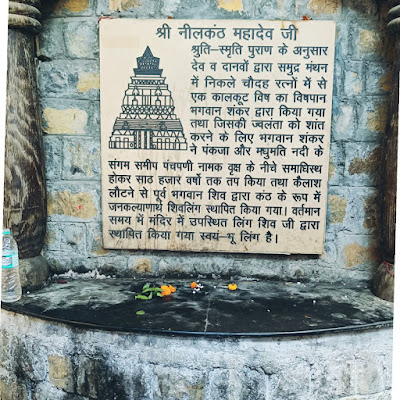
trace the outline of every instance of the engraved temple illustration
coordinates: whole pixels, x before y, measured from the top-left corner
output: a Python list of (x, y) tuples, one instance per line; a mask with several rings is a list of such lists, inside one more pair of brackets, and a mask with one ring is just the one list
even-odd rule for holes
[(184, 136), (183, 129), (181, 122), (174, 112), (175, 108), (172, 96), (168, 86), (165, 82), (166, 78), (161, 76), (163, 70), (159, 68), (159, 58), (153, 56), (148, 45), (143, 55), (137, 58), (137, 68), (134, 68), (134, 73), (123, 98), (122, 111), (115, 121), (109, 143), (109, 149), (139, 149), (162, 150), (187, 150), (187, 142)]

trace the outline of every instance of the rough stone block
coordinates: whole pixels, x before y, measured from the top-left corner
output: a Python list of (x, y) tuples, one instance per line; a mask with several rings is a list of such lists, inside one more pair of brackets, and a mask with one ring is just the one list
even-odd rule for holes
[(378, 215), (377, 209), (381, 206), (377, 203), (377, 191), (373, 188), (330, 187), (329, 191), (328, 200), (328, 210), (327, 217), (328, 223), (327, 230), (332, 232), (345, 231), (354, 234), (372, 234), (377, 225)]
[(352, 139), (357, 122), (356, 108), (354, 103), (349, 101), (344, 101), (340, 102), (336, 99), (334, 99), (332, 109), (332, 127), (331, 131), (332, 141), (349, 141)]
[(89, 16), (93, 14), (93, 11), (95, 0), (61, 0), (53, 2), (44, 2), (43, 7), (43, 11), (44, 15), (54, 17), (64, 17), (85, 16)]
[(158, 264), (157, 257), (145, 254), (139, 254), (134, 256), (130, 256), (127, 263), (128, 267), (127, 273), (131, 276), (143, 275), (150, 274), (158, 274)]
[(392, 70), (391, 65), (381, 62), (370, 62), (372, 61), (366, 63), (366, 83), (367, 81), (366, 90), (366, 94), (379, 95), (386, 94), (390, 92), (392, 85)]
[(45, 125), (45, 133), (54, 134), (83, 134), (85, 131), (85, 127), (87, 124), (87, 113), (83, 110), (77, 108), (59, 109), (52, 108), (46, 107), (43, 111), (43, 118)]
[(86, 229), (87, 227), (87, 249), (88, 253), (90, 253), (95, 256), (104, 256), (111, 252), (103, 248), (102, 231), (102, 226), (98, 224), (87, 224)]
[(393, 400), (392, 392), (393, 391), (390, 390), (374, 395), (376, 397), (372, 397), (372, 400)]
[(282, 374), (279, 369), (274, 373), (268, 377), (268, 391), (269, 397), (275, 400), (285, 400), (289, 399), (304, 400), (309, 400), (311, 396), (309, 391), (310, 385), (310, 365), (304, 360), (296, 359), (296, 363), (292, 365), (291, 371), (291, 375)]
[(267, 398), (266, 387), (266, 382), (268, 377), (261, 368), (245, 367), (242, 376), (241, 383), (241, 398), (246, 399), (263, 400)]
[(342, 224), (346, 216), (346, 214), (348, 203), (347, 197), (342, 197), (336, 194), (330, 194), (328, 197), (328, 220), (330, 225), (337, 224)]
[(262, 0), (243, 0), (243, 14), (246, 18), (257, 19), (266, 19), (265, 16), (268, 15), (268, 19), (272, 20), (277, 19), (295, 19), (297, 18), (294, 12), (294, 4), (293, 0), (272, 0), (268, 1)]
[[(93, 91), (99, 91), (100, 87), (100, 77), (98, 72), (91, 72), (81, 71), (78, 75), (78, 79), (77, 88), (80, 93), (85, 93)], [(98, 98), (98, 94), (94, 97)]]
[(45, 251), (58, 251), (60, 248), (60, 244), (59, 237), (58, 233), (60, 224), (58, 223), (47, 222), (46, 228), (46, 232), (45, 241), (43, 249)]
[(375, 235), (350, 235), (342, 233), (338, 233), (338, 249), (339, 251), (338, 264), (344, 266), (348, 269), (360, 269), (369, 272), (379, 261), (379, 255), (377, 239)]
[(172, 17), (173, 17), (179, 6), (181, 2), (181, 0), (163, 0), (162, 3), (161, 13), (163, 16)]
[(65, 273), (70, 270), (80, 273), (85, 273), (92, 270), (96, 267), (94, 259), (88, 256), (77, 254), (74, 252), (69, 253), (65, 251), (47, 251), (45, 255), (50, 268), (51, 274), (58, 274)]
[(343, 396), (356, 393), (354, 374), (354, 360), (347, 360), (342, 357), (338, 358), (336, 354), (332, 352), (332, 358), (328, 361), (321, 357), (319, 362), (310, 365), (310, 373), (311, 377), (310, 384), (310, 390), (314, 397), (320, 399), (337, 399)]
[(376, 355), (371, 354), (371, 356), (365, 359), (356, 359), (356, 367), (357, 393), (363, 395), (367, 395), (376, 393), (384, 390), (384, 385), (382, 377), (382, 365), (378, 361)]
[(359, 33), (358, 40), (358, 49), (360, 54), (368, 55), (372, 55), (374, 57), (379, 50), (380, 41), (378, 32), (374, 30), (360, 29), (358, 33)]
[(56, 180), (60, 179), (61, 175), (62, 159), (62, 144), (61, 139), (50, 136), (44, 135), (43, 140), (44, 153), (45, 157), (46, 180)]
[(221, 9), (231, 12), (240, 12), (240, 14), (243, 10), (243, 4), (242, 0), (218, 0), (218, 8)]
[[(205, 253), (201, 255), (197, 253), (196, 257), (184, 255), (178, 253), (178, 254), (169, 255), (168, 258), (164, 257), (162, 258), (158, 257), (154, 257), (153, 262), (153, 270), (158, 271), (159, 274), (173, 273), (180, 274), (209, 274), (213, 273), (217, 275), (225, 274), (233, 262), (229, 257), (223, 257), (216, 255), (211, 258)], [(144, 257), (147, 255), (140, 252), (136, 257)], [(242, 261), (238, 256), (238, 263), (242, 263)], [(130, 260), (129, 264), (130, 266), (134, 263)]]
[(96, 258), (96, 267), (101, 275), (104, 275), (108, 277), (114, 277), (112, 276), (120, 277), (124, 277), (131, 278), (134, 276), (129, 273), (129, 269), (127, 267), (127, 257), (123, 255), (114, 254), (111, 252), (105, 256)]
[(95, 399), (99, 399), (127, 398), (126, 391), (124, 384), (123, 373), (114, 371), (113, 366), (109, 366), (105, 360), (101, 358), (90, 358), (82, 356), (78, 356), (75, 361), (76, 375), (76, 391), (79, 395), (89, 397)]
[(387, 391), (379, 393), (373, 394), (372, 394), (364, 396), (365, 395), (358, 395), (342, 397), (341, 396), (339, 400), (393, 400), (391, 391)]
[(48, 186), (48, 199), (47, 203), (48, 209), (48, 219), (51, 223), (53, 221), (72, 222), (86, 222), (99, 220), (100, 206), (100, 192), (99, 183), (88, 182), (83, 186), (78, 183), (57, 182)]
[(98, 24), (96, 20), (88, 19), (75, 19), (68, 22), (65, 27), (65, 31), (64, 35), (65, 39), (66, 52), (70, 58), (97, 59), (99, 55), (99, 49)]
[(377, 4), (375, 0), (343, 0), (343, 8), (352, 19), (356, 17), (360, 19), (364, 18), (371, 19), (378, 19), (378, 9)]
[(7, 368), (8, 368), (9, 364), (9, 337), (6, 331), (0, 331), (0, 367)]
[[(344, 57), (348, 57), (351, 53), (351, 39), (350, 41), (351, 35), (350, 30), (346, 20), (341, 19), (336, 22), (336, 29), (335, 52), (335, 70), (337, 66), (344, 67), (345, 63), (343, 59)], [(336, 86), (338, 82), (337, 78), (334, 86)]]
[(379, 177), (381, 149), (378, 143), (370, 143), (355, 142), (351, 143), (346, 143), (345, 148), (346, 159), (345, 163), (344, 180), (343, 184), (350, 186), (375, 186), (379, 183), (380, 175)]
[(349, 61), (344, 64), (344, 82), (343, 87), (345, 96), (349, 97), (353, 97), (361, 94), (363, 90), (364, 81), (363, 64), (361, 61)]
[(113, 250), (103, 249), (102, 232), (101, 224), (94, 224), (90, 223), (86, 224), (87, 252), (93, 262), (93, 268), (97, 268), (101, 274), (113, 276), (113, 275), (122, 276), (133, 277), (134, 275), (133, 271), (128, 270), (127, 266), (129, 262), (131, 251)]
[(60, 238), (60, 250), (64, 252), (73, 253), (84, 255), (86, 254), (86, 228), (85, 224), (81, 223), (77, 223), (73, 224), (69, 223), (64, 223), (59, 228), (58, 234)]
[(125, 386), (127, 390), (127, 399), (152, 399), (154, 390), (154, 374), (152, 365), (142, 365), (135, 362), (130, 362), (131, 369), (128, 366), (128, 375), (126, 372), (126, 363), (124, 372), (125, 376), (128, 376)]
[[(333, 97), (334, 101), (339, 98), (343, 97), (344, 85), (344, 81), (343, 77), (344, 73), (344, 64), (342, 59), (335, 58), (334, 64), (333, 81)], [(339, 45), (340, 44), (336, 42), (335, 53), (340, 51)]]
[(205, 373), (200, 370), (196, 370), (185, 368), (175, 368), (158, 365), (154, 367), (155, 383), (154, 400), (171, 399), (180, 399), (184, 398), (193, 399), (202, 399), (204, 395), (205, 377)]
[(62, 178), (66, 180), (85, 179), (96, 180), (100, 180), (100, 143), (96, 140), (80, 138), (67, 138), (64, 140), (63, 153), (64, 157), (63, 161)]
[(367, 190), (363, 192), (362, 200), (363, 202), (362, 206), (363, 210), (363, 218), (360, 222), (367, 233), (376, 233), (380, 230), (381, 214), (381, 201), (380, 192), (377, 190)]
[(152, 268), (152, 264), (151, 259), (147, 258), (138, 258), (135, 262), (134, 267), (135, 268), (133, 268), (136, 274), (141, 275), (146, 274), (150, 274), (153, 272)]
[(235, 371), (227, 370), (221, 370), (217, 369), (209, 373), (205, 390), (205, 397), (208, 400), (217, 400), (221, 399), (232, 400), (236, 398), (240, 398), (240, 388), (238, 384), (238, 379), (235, 383), (232, 378), (233, 374), (237, 378)]
[(383, 59), (391, 59), (393, 50), (388, 36), (381, 32), (379, 25), (372, 26), (370, 25), (362, 27), (358, 25), (353, 27), (354, 47), (353, 59), (372, 60), (378, 61)]
[(74, 391), (73, 372), (73, 364), (71, 358), (64, 356), (52, 355), (48, 355), (49, 375), (49, 380), (52, 384), (58, 388), (71, 393)]
[(65, 59), (66, 54), (66, 50), (64, 42), (64, 20), (56, 18), (56, 19), (48, 18), (43, 20), (42, 25), (42, 31), (39, 36), (38, 54), (39, 58), (40, 56), (44, 59), (48, 59), (52, 60), (57, 59)]
[(90, 130), (91, 136), (100, 137), (101, 132), (100, 129), (100, 102), (98, 101), (94, 101), (92, 102), (91, 121)]
[(91, 106), (89, 102), (84, 100), (78, 100), (72, 101), (61, 99), (44, 99), (42, 102), (42, 110), (43, 132), (46, 134), (57, 134), (80, 135), (87, 134), (88, 129), (88, 125), (90, 121), (91, 110)]
[(392, 361), (393, 356), (392, 354), (388, 354), (388, 355), (383, 356), (383, 362), (382, 360), (383, 370), (383, 378), (384, 386), (385, 390), (390, 390), (392, 386), (392, 372), (393, 374), (392, 366), (393, 368)]
[(115, 15), (134, 18), (159, 18), (160, 16), (161, 4), (160, 0), (98, 0), (97, 8), (96, 11), (98, 15)]
[[(181, 0), (177, 2), (173, 0), (171, 1), (161, 1), (161, 13), (162, 17), (166, 17), (171, 16), (177, 19), (197, 19), (201, 18), (206, 19), (225, 19), (238, 18), (238, 16), (243, 15), (249, 18), (253, 13), (253, 8), (249, 1), (243, 0), (217, 0), (213, 1), (197, 2), (194, 0)], [(172, 15), (166, 13), (170, 10), (174, 11)]]
[(76, 99), (99, 99), (99, 66), (97, 61), (88, 61), (74, 60), (72, 61), (60, 60), (48, 62), (40, 62), (38, 70), (38, 86), (40, 96), (45, 97), (75, 98)]
[(312, 14), (319, 15), (340, 15), (341, 11), (341, 1), (339, 0), (309, 0), (308, 5), (308, 9)]
[(87, 400), (83, 398), (72, 394), (67, 393), (63, 390), (53, 386), (50, 382), (40, 382), (35, 388), (32, 396), (32, 400)]
[(23, 400), (28, 399), (28, 394), (27, 389), (23, 382), (20, 382), (15, 379), (15, 377), (10, 376), (8, 377), (0, 377), (0, 400)]
[(366, 97), (361, 100), (357, 108), (357, 112), (359, 120), (358, 126), (354, 134), (354, 139), (357, 141), (380, 141), (385, 131), (388, 115), (388, 98), (380, 96), (381, 97)]
[(22, 288), (27, 288), (28, 290), (43, 286), (49, 277), (49, 266), (45, 258), (41, 255), (19, 260), (19, 270), (20, 280)]
[(337, 258), (338, 254), (337, 255), (336, 240), (336, 235), (329, 232), (329, 226), (328, 224), (327, 229), (325, 236), (325, 247), (324, 252), (320, 257), (321, 261), (329, 263), (331, 263), (333, 266), (336, 262)]
[(15, 374), (18, 380), (22, 382), (31, 381), (42, 381), (46, 379), (47, 375), (47, 365), (45, 361), (47, 358), (46, 352), (47, 350), (45, 346), (36, 346), (38, 344), (28, 338), (12, 337), (10, 343), (10, 363)]
[(328, 178), (329, 186), (336, 186), (341, 185), (342, 180), (344, 172), (345, 158), (344, 146), (342, 142), (331, 142), (330, 149), (329, 167)]

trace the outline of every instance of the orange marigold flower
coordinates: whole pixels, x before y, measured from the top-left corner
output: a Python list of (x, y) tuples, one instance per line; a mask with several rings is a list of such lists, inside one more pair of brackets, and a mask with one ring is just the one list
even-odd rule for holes
[(192, 282), (190, 286), (193, 290), (194, 289), (198, 286), (196, 282)]
[(231, 283), (228, 285), (229, 290), (233, 290), (232, 291), (237, 289), (237, 284)]
[(167, 296), (171, 294), (171, 291), (169, 287), (165, 285), (162, 285), (161, 288), (162, 290), (161, 295), (163, 296)]
[(170, 285), (168, 285), (168, 289), (169, 288), (171, 293), (175, 293), (176, 292), (176, 288), (174, 286)]

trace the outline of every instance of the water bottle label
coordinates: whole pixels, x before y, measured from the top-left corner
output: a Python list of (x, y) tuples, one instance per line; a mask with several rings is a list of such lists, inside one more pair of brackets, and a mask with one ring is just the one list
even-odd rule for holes
[(2, 268), (4, 269), (13, 268), (12, 255), (8, 255), (4, 256), (3, 254), (2, 259)]

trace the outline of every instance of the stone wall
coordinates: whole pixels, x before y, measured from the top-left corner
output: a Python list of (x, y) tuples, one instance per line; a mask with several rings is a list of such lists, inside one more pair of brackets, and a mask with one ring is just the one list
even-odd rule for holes
[(318, 336), (267, 338), (218, 339), (183, 336), (179, 337), (129, 334), (83, 330), (27, 317), (1, 310), (2, 323), (0, 330), (0, 399), (5, 400), (112, 400), (262, 400), (391, 400), (391, 376), (392, 328), (387, 328), (350, 333), (341, 333)]
[[(128, 274), (141, 273), (163, 274), (173, 272), (203, 274), (275, 277), (283, 279), (340, 280), (365, 280), (370, 278), (372, 269), (379, 263), (376, 232), (379, 216), (377, 190), (381, 142), (385, 126), (388, 94), (391, 82), (390, 70), (392, 50), (385, 32), (386, 2), (371, 0), (126, 0), (52, 0), (45, 3), (43, 32), (39, 38), (38, 53), (40, 61), (38, 67), (39, 88), (43, 110), (43, 120), (48, 192), (48, 230), (44, 253), (54, 271), (99, 269), (105, 272), (113, 270)], [(277, 256), (118, 251), (107, 251), (102, 248), (101, 235), (100, 182), (100, 137), (98, 20), (102, 15), (117, 18), (183, 18), (222, 19), (231, 18), (254, 19), (302, 19), (304, 15), (315, 20), (335, 20), (337, 24), (332, 136), (326, 242), (325, 252), (321, 257), (309, 256)]]

